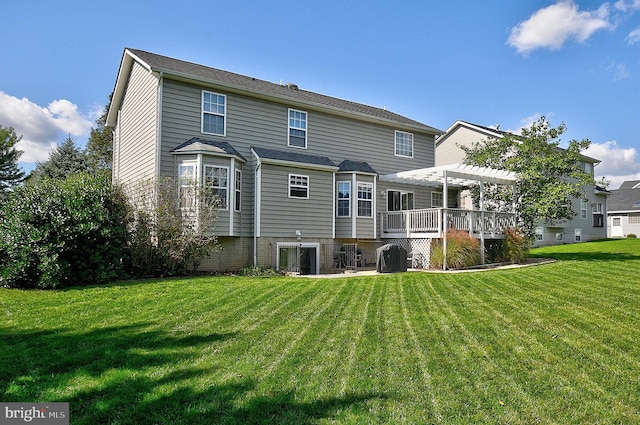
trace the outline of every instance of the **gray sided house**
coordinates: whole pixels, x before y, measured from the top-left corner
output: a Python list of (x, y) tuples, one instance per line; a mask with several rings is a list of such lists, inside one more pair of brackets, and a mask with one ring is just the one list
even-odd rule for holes
[(613, 238), (618, 237), (626, 237), (629, 235), (635, 235), (640, 238), (640, 179), (633, 181), (626, 181), (616, 190), (612, 190), (609, 200), (608, 219), (608, 236)]
[[(609, 192), (596, 186), (585, 188), (585, 199), (573, 199), (573, 209), (577, 212), (577, 216), (571, 220), (564, 220), (551, 223), (540, 221), (536, 228), (536, 238), (532, 246), (540, 246), (587, 241), (606, 238), (607, 232), (604, 219), (607, 215), (607, 199)], [(443, 166), (447, 164), (464, 162), (465, 154), (460, 146), (471, 147), (474, 143), (502, 137), (508, 132), (463, 121), (457, 121), (447, 129), (445, 133), (437, 138), (436, 145), (436, 165)], [(594, 174), (594, 168), (600, 161), (583, 155), (583, 165), (588, 173)], [(462, 208), (472, 208), (471, 198), (461, 191), (460, 202)]]
[(125, 49), (119, 69), (107, 122), (114, 132), (113, 180), (125, 184), (132, 184), (142, 179), (158, 179), (163, 177), (192, 179), (220, 197), (221, 207), (215, 229), (223, 248), (205, 261), (202, 267), (209, 270), (234, 270), (250, 265), (273, 267), (313, 274), (356, 265), (342, 260), (345, 253), (357, 252), (357, 265), (374, 262), (376, 247), (392, 242), (404, 245), (415, 257), (428, 258), (431, 239), (441, 237), (447, 221), (458, 220), (460, 225), (479, 238), (501, 238), (501, 227), (511, 217), (491, 218), (456, 210), (457, 189), (472, 180), (492, 179), (504, 184), (512, 184), (514, 176), (488, 169), (475, 169), (457, 165), (435, 168), (435, 137), (443, 132), (432, 127), (386, 110), (307, 91), (292, 84), (283, 85), (134, 49)]

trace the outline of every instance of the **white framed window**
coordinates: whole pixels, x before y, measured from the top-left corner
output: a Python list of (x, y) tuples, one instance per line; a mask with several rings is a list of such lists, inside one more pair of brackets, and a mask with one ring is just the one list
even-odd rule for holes
[(582, 220), (587, 218), (587, 201), (585, 200), (580, 200), (580, 212)]
[(224, 136), (226, 135), (226, 95), (216, 93), (202, 90), (202, 133)]
[(593, 214), (603, 214), (603, 204), (601, 203), (593, 203), (593, 211), (592, 209)]
[(540, 242), (544, 240), (544, 228), (542, 227), (536, 227), (535, 230), (535, 240), (538, 242)]
[(309, 177), (304, 175), (289, 174), (289, 198), (294, 198), (309, 199)]
[(555, 240), (559, 242), (563, 241), (564, 237), (563, 239), (564, 234), (562, 233), (556, 233), (555, 238)]
[(234, 183), (235, 189), (234, 206), (234, 210), (238, 212), (242, 211), (241, 210), (241, 196), (242, 178), (242, 174), (240, 170), (235, 170), (235, 179)]
[(184, 209), (189, 209), (195, 207), (195, 196), (196, 174), (196, 163), (185, 162), (178, 165), (178, 173), (179, 191), (180, 207)]
[(357, 182), (358, 210), (358, 217), (372, 217), (373, 209), (372, 210), (373, 202), (373, 184), (369, 183)]
[(292, 147), (307, 148), (307, 113), (303, 111), (289, 109), (288, 130), (288, 146)]
[(229, 170), (227, 167), (223, 167), (210, 165), (204, 165), (203, 186), (206, 194), (217, 196), (221, 203), (220, 208), (224, 210), (228, 209), (228, 174)]
[(414, 134), (395, 130), (395, 156), (400, 156), (404, 157), (413, 158), (413, 135)]
[(337, 217), (351, 217), (351, 182), (347, 181), (337, 182)]
[[(640, 224), (640, 214), (629, 214), (628, 219), (628, 223), (631, 224)], [(621, 223), (618, 223), (618, 227), (620, 224)], [(618, 220), (620, 220), (619, 217)]]
[(582, 230), (580, 229), (574, 229), (574, 241), (577, 242), (581, 242), (582, 240)]
[(431, 192), (431, 207), (434, 208), (440, 208), (444, 206), (443, 203), (443, 193), (441, 192)]

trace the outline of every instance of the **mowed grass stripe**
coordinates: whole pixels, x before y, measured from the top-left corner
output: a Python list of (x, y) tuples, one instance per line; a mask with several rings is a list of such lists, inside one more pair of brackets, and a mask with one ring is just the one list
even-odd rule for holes
[[(421, 312), (426, 315), (440, 313), (440, 327), (443, 332), (443, 338), (449, 346), (444, 354), (442, 363), (447, 367), (444, 372), (439, 386), (450, 386), (449, 381), (455, 383), (455, 387), (451, 385), (451, 394), (444, 395), (445, 399), (456, 400), (455, 405), (450, 405), (447, 411), (447, 416), (453, 415), (480, 422), (488, 421), (498, 408), (509, 418), (520, 416), (520, 420), (533, 419), (537, 420), (542, 412), (529, 412), (527, 406), (532, 406), (531, 399), (521, 382), (501, 367), (501, 359), (491, 348), (488, 341), (479, 338), (476, 322), (481, 316), (480, 312), (463, 298), (459, 298), (455, 284), (449, 279), (444, 279), (434, 274), (424, 285), (425, 291), (416, 291), (413, 298), (424, 304), (427, 296), (434, 300), (440, 311)], [(517, 416), (514, 406), (520, 407)]]

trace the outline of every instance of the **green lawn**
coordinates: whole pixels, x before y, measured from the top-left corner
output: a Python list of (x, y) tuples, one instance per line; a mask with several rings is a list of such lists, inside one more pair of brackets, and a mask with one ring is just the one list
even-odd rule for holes
[(640, 239), (566, 245), (533, 251), (533, 255), (558, 258), (556, 263), (526, 268), (458, 274), (412, 273), (335, 279), (214, 277), (131, 282), (55, 291), (27, 291), (0, 289), (0, 401), (70, 401), (72, 424), (150, 424), (312, 423), (575, 424), (640, 424)]

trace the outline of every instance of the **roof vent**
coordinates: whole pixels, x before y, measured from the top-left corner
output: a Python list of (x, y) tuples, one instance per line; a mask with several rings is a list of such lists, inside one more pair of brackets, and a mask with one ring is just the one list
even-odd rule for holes
[(298, 85), (295, 84), (290, 82), (287, 82), (286, 85), (286, 87), (293, 90), (297, 90), (299, 89)]

